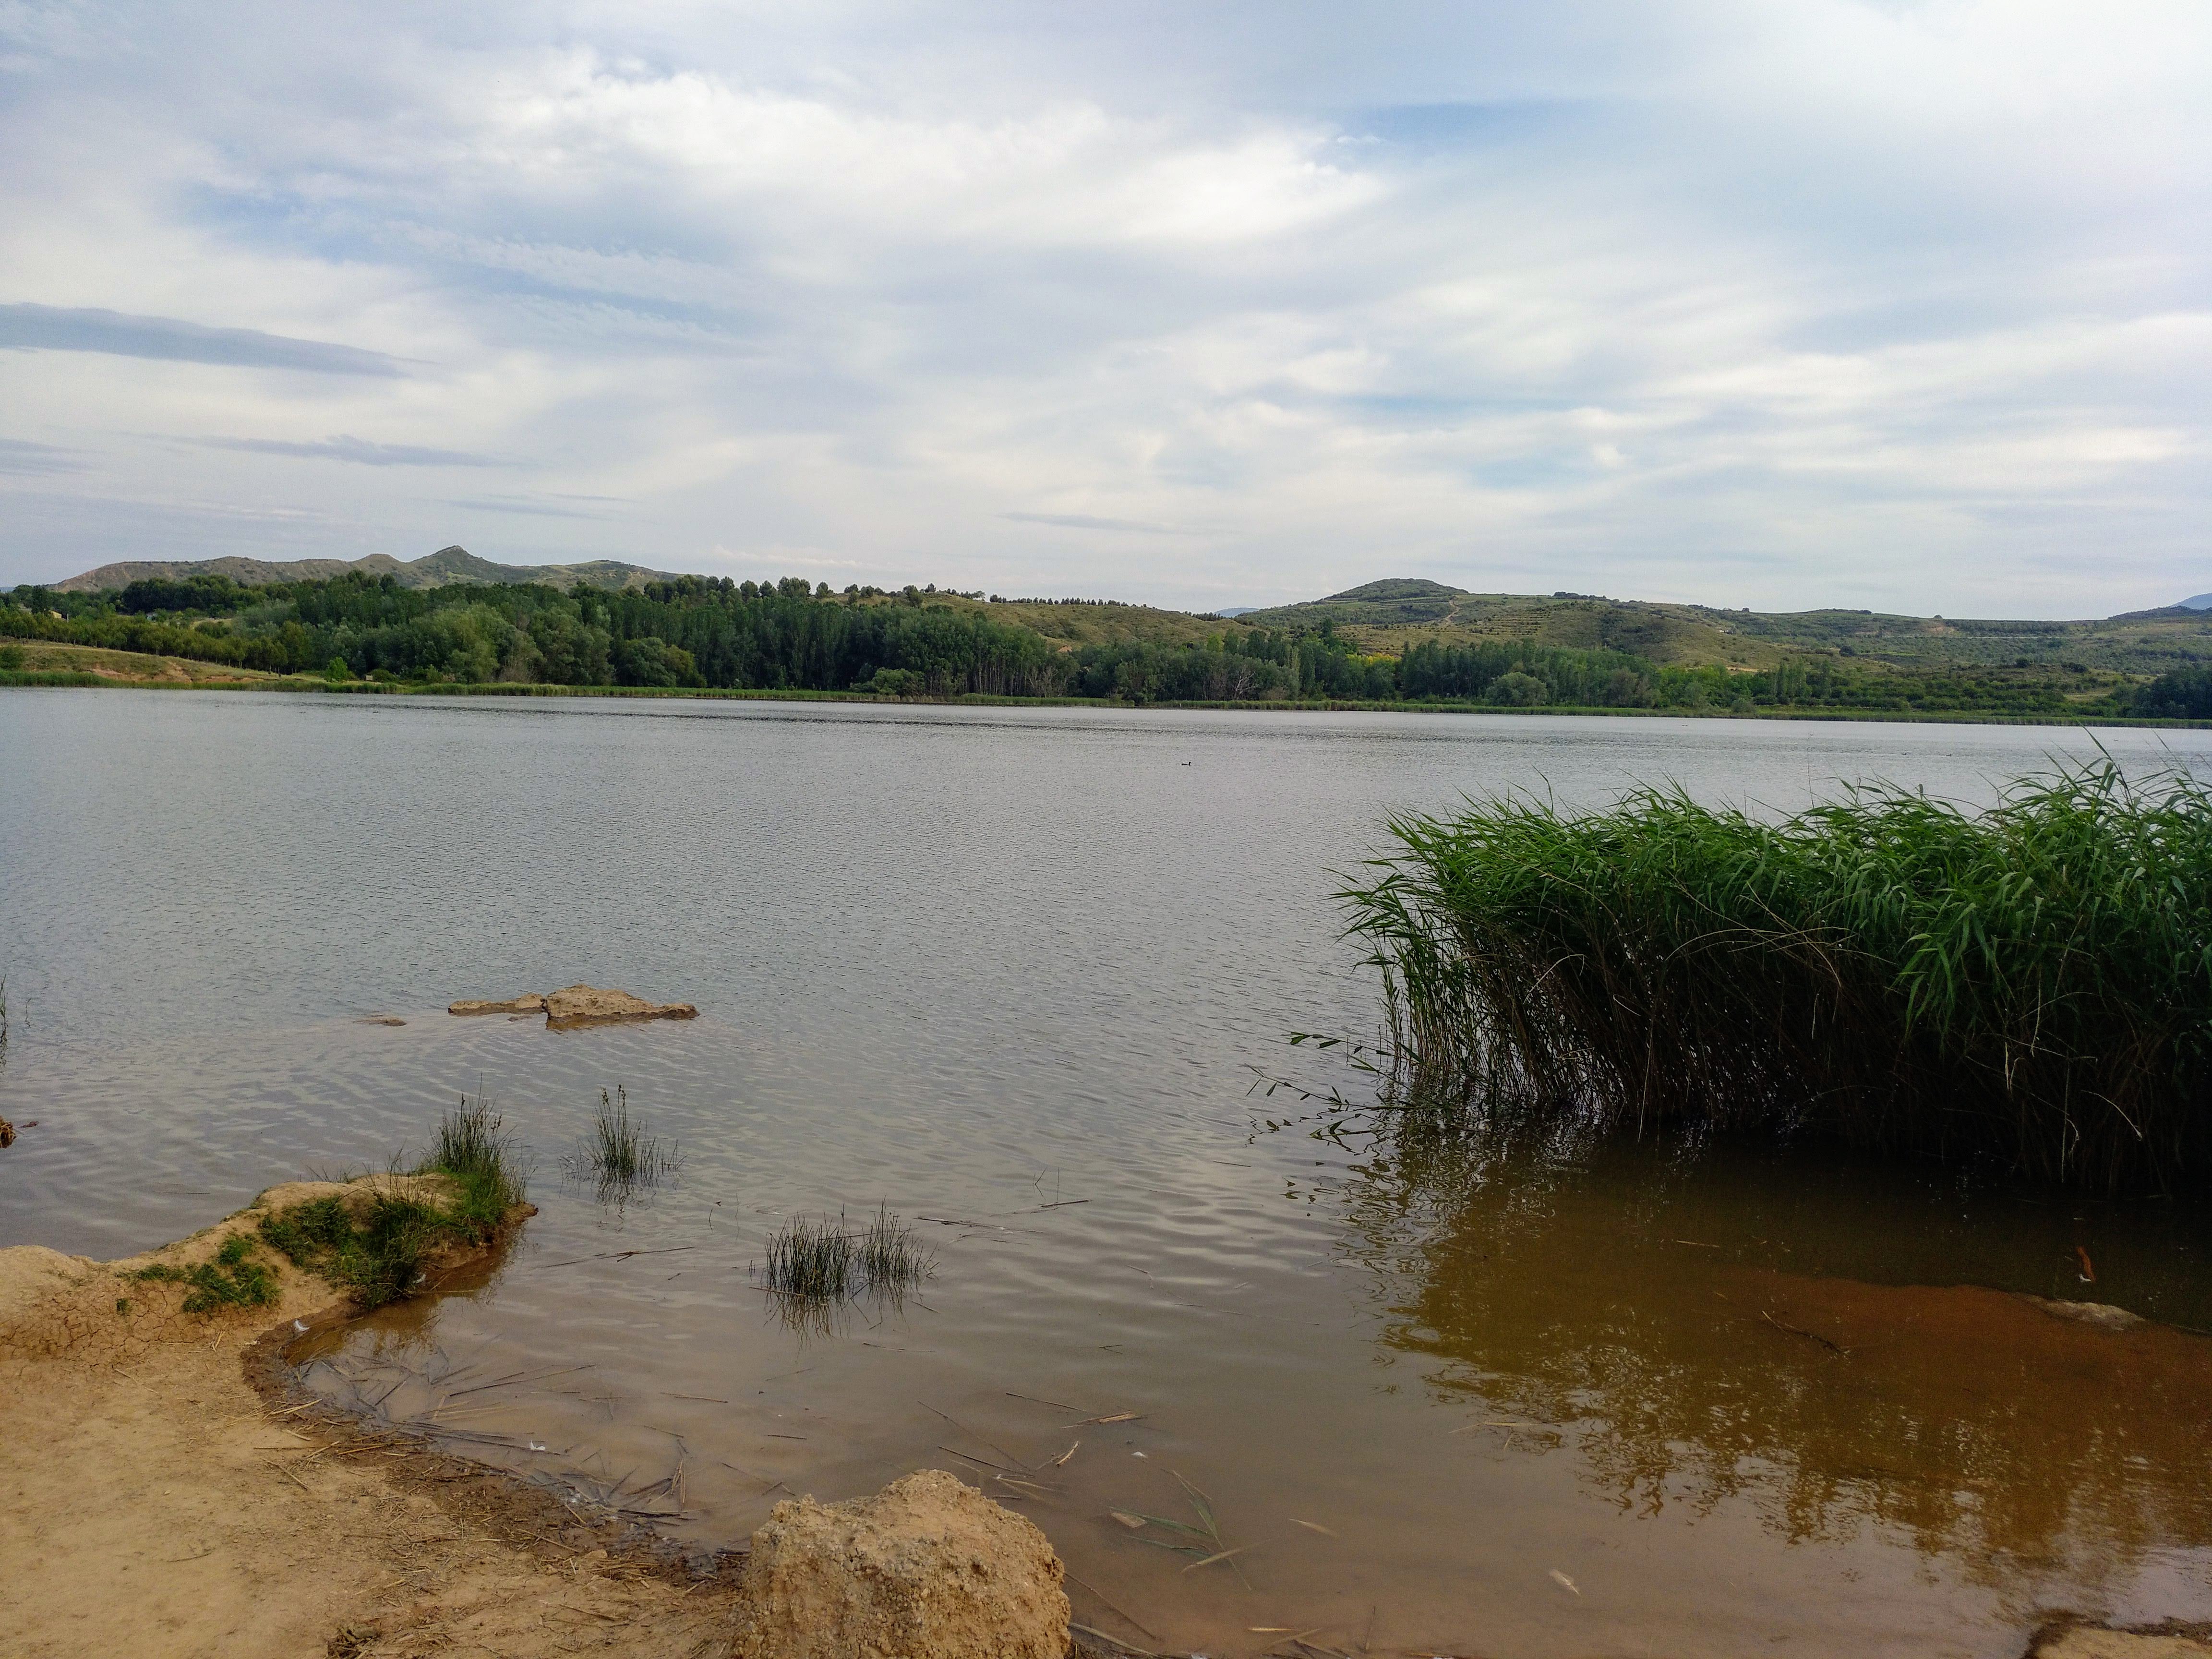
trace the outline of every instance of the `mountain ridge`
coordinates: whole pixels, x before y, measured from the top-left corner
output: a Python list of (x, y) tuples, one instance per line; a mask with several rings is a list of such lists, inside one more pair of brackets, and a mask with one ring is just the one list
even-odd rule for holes
[(311, 558), (290, 561), (266, 561), (239, 556), (188, 561), (127, 561), (108, 563), (52, 586), (59, 592), (88, 592), (119, 588), (138, 580), (184, 580), (203, 574), (223, 576), (242, 586), (261, 586), (301, 580), (330, 579), (356, 571), (379, 577), (388, 574), (406, 588), (432, 588), (459, 582), (544, 584), (565, 590), (580, 583), (600, 586), (635, 586), (653, 580), (673, 580), (672, 574), (614, 560), (595, 560), (570, 564), (509, 566), (488, 561), (454, 544), (413, 561), (403, 561), (386, 554), (373, 554), (354, 561)]

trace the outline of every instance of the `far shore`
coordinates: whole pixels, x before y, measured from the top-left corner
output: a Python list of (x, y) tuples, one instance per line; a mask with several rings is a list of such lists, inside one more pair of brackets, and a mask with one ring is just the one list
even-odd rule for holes
[(182, 659), (146, 658), (157, 670), (135, 674), (131, 653), (50, 644), (40, 652), (41, 665), (0, 676), (0, 689), (110, 689), (185, 691), (252, 691), (333, 695), (596, 698), (865, 704), (894, 707), (1145, 708), (1266, 714), (1360, 712), (1437, 715), (1482, 715), (1730, 720), (1792, 722), (2013, 726), (2079, 729), (2212, 729), (2212, 720), (1985, 714), (1969, 711), (1613, 707), (1557, 704), (1530, 706), (1342, 699), (1261, 701), (1156, 701), (1134, 704), (1117, 699), (975, 695), (895, 696), (854, 690), (544, 684), (514, 683), (334, 680), (312, 674), (277, 675)]

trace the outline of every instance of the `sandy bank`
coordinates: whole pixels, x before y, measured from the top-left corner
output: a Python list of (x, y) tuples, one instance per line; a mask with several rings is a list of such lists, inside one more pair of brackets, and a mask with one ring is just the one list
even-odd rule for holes
[(725, 1564), (696, 1571), (613, 1524), (592, 1524), (550, 1498), (410, 1442), (357, 1434), (347, 1421), (291, 1398), (278, 1350), (295, 1328), (344, 1316), (337, 1293), (264, 1248), (254, 1255), (279, 1281), (276, 1304), (183, 1314), (184, 1286), (128, 1276), (149, 1266), (207, 1263), (231, 1235), (252, 1235), (264, 1210), (343, 1190), (325, 1183), (291, 1183), (193, 1238), (138, 1258), (104, 1264), (31, 1246), (0, 1250), (0, 1583), (6, 1585), (0, 1652), (9, 1659), (189, 1656), (567, 1655), (599, 1651), (701, 1659), (726, 1653), (736, 1574)]
[[(0, 1249), (0, 1659), (300, 1656), (499, 1655), (515, 1659), (602, 1651), (657, 1659), (820, 1659), (860, 1652), (919, 1659), (1058, 1659), (1070, 1650), (1060, 1565), (1036, 1527), (943, 1471), (918, 1471), (873, 1496), (825, 1506), (802, 1498), (781, 1504), (750, 1547), (688, 1559), (635, 1526), (392, 1432), (370, 1430), (298, 1391), (284, 1353), (296, 1338), (350, 1317), (351, 1306), (331, 1285), (293, 1266), (259, 1232), (271, 1213), (334, 1196), (359, 1215), (380, 1189), (447, 1206), (459, 1194), (449, 1176), (417, 1175), (285, 1184), (193, 1237), (139, 1257), (104, 1264), (33, 1246)], [(485, 1270), (530, 1207), (518, 1204), (500, 1238), (428, 1261), (425, 1290)], [(224, 1302), (225, 1286), (257, 1285), (274, 1294), (252, 1306)]]

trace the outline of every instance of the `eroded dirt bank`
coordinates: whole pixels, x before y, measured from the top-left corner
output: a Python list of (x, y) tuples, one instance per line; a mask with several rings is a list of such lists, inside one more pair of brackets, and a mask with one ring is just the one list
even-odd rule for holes
[(526, 1657), (594, 1652), (702, 1659), (729, 1653), (734, 1563), (684, 1563), (653, 1550), (650, 1541), (410, 1442), (359, 1434), (346, 1422), (291, 1397), (278, 1349), (297, 1327), (343, 1316), (335, 1291), (263, 1248), (252, 1256), (277, 1279), (275, 1304), (183, 1313), (187, 1285), (136, 1279), (138, 1269), (210, 1263), (227, 1237), (254, 1234), (264, 1211), (342, 1190), (325, 1183), (292, 1183), (195, 1237), (144, 1256), (105, 1265), (29, 1246), (0, 1251), (0, 1577), (5, 1588), (0, 1652), (9, 1659), (107, 1659), (108, 1656), (510, 1655)]

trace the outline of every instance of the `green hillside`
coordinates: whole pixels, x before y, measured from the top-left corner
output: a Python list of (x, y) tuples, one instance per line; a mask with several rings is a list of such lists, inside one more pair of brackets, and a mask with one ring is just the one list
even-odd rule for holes
[(1351, 702), (1422, 706), (2078, 720), (2212, 718), (2212, 617), (2181, 607), (2089, 623), (1950, 621), (1839, 611), (1774, 615), (1596, 598), (1474, 594), (1422, 580), (1379, 581), (1320, 600), (1226, 619), (1112, 602), (849, 586), (841, 594), (799, 576), (770, 584), (697, 577), (651, 578), (630, 566), (567, 567), (564, 582), (488, 580), (507, 569), (450, 548), (399, 571), (349, 568), (337, 576), (250, 585), (217, 572), (145, 577), (94, 591), (19, 587), (0, 609), (2, 678), (33, 673), (28, 645), (64, 645), (408, 689), (469, 684), (880, 696), (1071, 697), (1139, 702)]
[(1270, 629), (1317, 629), (1325, 622), (1351, 633), (1364, 650), (1397, 655), (1422, 640), (1449, 644), (1512, 641), (1547, 647), (1625, 651), (1669, 665), (1772, 669), (1794, 654), (1824, 653), (1901, 670), (2067, 667), (2142, 676), (2212, 661), (2212, 613), (2178, 606), (2105, 619), (2057, 622), (1923, 617), (1844, 610), (1768, 613), (1562, 593), (1547, 597), (1476, 593), (1423, 580), (1375, 581), (1319, 600), (1246, 613), (1241, 622)]

